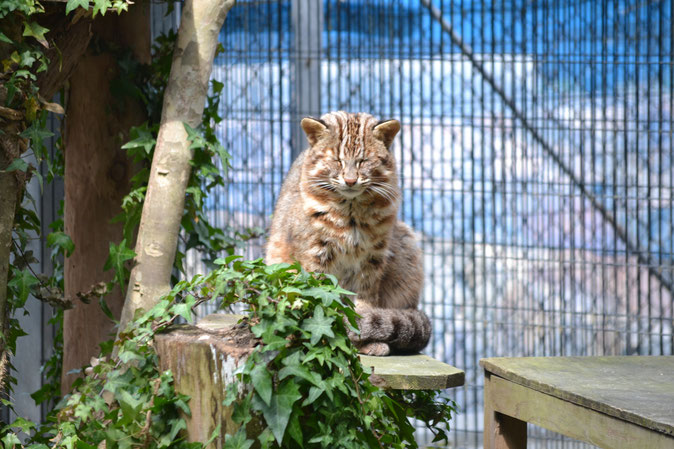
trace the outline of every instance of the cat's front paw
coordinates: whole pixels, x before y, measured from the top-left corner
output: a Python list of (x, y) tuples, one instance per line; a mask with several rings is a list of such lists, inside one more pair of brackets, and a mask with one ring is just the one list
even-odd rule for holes
[(372, 301), (367, 301), (359, 297), (355, 299), (354, 306), (354, 310), (361, 316), (369, 311), (370, 311), (375, 308), (372, 304)]
[(389, 355), (391, 351), (390, 347), (387, 343), (381, 342), (371, 342), (359, 347), (358, 349), (359, 353), (366, 355), (375, 356), (385, 356)]

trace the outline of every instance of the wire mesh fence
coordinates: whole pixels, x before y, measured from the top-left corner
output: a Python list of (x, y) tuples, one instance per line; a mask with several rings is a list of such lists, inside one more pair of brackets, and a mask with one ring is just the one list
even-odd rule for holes
[[(220, 130), (223, 144), (234, 156), (227, 187), (211, 198), (212, 213), (223, 226), (266, 228), (284, 176), (294, 157), (305, 145), (297, 126), (302, 117), (340, 109), (400, 120), (403, 128), (393, 148), (399, 165), (403, 199), (401, 217), (418, 231), (425, 256), (426, 283), (422, 306), (432, 318), (434, 333), (426, 353), (466, 370), (466, 387), (448, 392), (462, 408), (453, 425), (455, 447), (473, 447), (481, 445), (482, 411), (482, 373), (477, 360), (491, 356), (672, 354), (674, 345), (672, 291), (674, 280), (672, 230), (674, 166), (672, 144), (672, 1), (539, 1), (511, 0), (499, 2), (446, 0), (312, 0), (268, 1), (240, 0), (229, 16), (222, 34), (223, 53), (217, 57), (214, 77), (224, 84)], [(580, 445), (535, 431), (542, 447), (576, 447)], [(264, 238), (251, 242), (244, 252), (249, 258), (261, 255)], [(199, 271), (198, 255), (191, 254), (191, 268)]]

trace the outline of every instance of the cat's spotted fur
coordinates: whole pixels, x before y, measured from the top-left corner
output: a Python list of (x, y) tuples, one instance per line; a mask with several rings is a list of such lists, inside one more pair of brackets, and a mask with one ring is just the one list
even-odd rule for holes
[(361, 334), (351, 338), (363, 354), (386, 355), (390, 352), (409, 352), (421, 350), (429, 340), (431, 328), (427, 316), (417, 309), (423, 282), (422, 257), (411, 229), (397, 219), (400, 197), (395, 161), (389, 149), (393, 139), (401, 128), (396, 119), (382, 122), (367, 114), (351, 114), (339, 111), (323, 115), (320, 120), (305, 117), (301, 124), (311, 146), (299, 156), (292, 166), (283, 185), (274, 213), (266, 256), (267, 263), (298, 261), (306, 270), (334, 274), (342, 287), (357, 293), (356, 309), (362, 317), (359, 323)]

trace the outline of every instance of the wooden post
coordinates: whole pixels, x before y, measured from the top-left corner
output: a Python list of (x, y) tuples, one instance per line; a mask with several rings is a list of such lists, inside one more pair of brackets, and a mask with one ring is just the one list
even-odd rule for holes
[[(183, 325), (174, 327), (171, 331), (155, 336), (155, 345), (159, 358), (161, 371), (169, 370), (173, 373), (176, 391), (189, 396), (190, 416), (184, 416), (187, 426), (186, 435), (188, 442), (206, 442), (220, 425), (220, 435), (206, 449), (222, 449), (224, 442), (224, 435), (234, 433), (238, 427), (231, 419), (232, 409), (223, 405), (226, 385), (234, 380), (234, 372), (246, 359), (253, 349), (251, 345), (232, 338), (228, 338), (228, 332), (240, 317), (233, 315), (218, 315), (218, 321), (209, 326), (208, 320), (200, 322), (199, 327)], [(247, 430), (250, 435), (258, 434), (261, 430), (257, 428), (258, 423), (251, 423)]]
[(526, 449), (527, 443), (527, 423), (517, 419), (500, 413), (495, 410), (492, 398), (493, 393), (491, 390), (491, 373), (485, 372), (484, 401), (484, 423), (483, 444), (485, 449)]
[[(122, 235), (122, 223), (110, 223), (111, 219), (121, 211), (121, 199), (129, 192), (129, 180), (133, 173), (131, 162), (121, 148), (129, 128), (146, 120), (144, 108), (141, 104), (127, 99), (119, 101), (120, 110), (115, 110), (113, 95), (110, 91), (110, 83), (118, 74), (116, 57), (110, 53), (89, 50), (81, 60), (71, 76), (65, 135), (65, 230), (71, 237), (75, 245), (75, 252), (65, 261), (65, 297), (75, 298), (77, 293), (88, 291), (94, 284), (111, 278), (112, 273), (103, 273), (103, 267), (108, 256), (110, 242), (120, 242)], [(65, 394), (75, 378), (67, 372), (80, 368), (100, 353), (99, 343), (108, 339), (114, 331), (114, 323), (103, 313), (99, 304), (95, 301), (89, 304), (77, 303), (75, 308), (64, 313), (64, 350), (62, 390)], [(150, 62), (149, 3), (141, 1), (123, 15), (109, 14), (94, 21), (93, 32), (103, 41), (131, 49), (138, 60), (146, 63)], [(124, 298), (118, 287), (105, 299), (114, 315), (120, 317)]]

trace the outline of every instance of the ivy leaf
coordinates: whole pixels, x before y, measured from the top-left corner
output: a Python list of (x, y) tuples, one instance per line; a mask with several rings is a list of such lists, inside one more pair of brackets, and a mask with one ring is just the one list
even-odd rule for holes
[(77, 8), (80, 7), (84, 8), (85, 10), (88, 9), (89, 5), (89, 0), (68, 0), (66, 7), (66, 12), (65, 10), (66, 15)]
[(3, 42), (11, 44), (13, 44), (13, 41), (3, 33), (1, 31), (0, 33), (0, 41)]
[(99, 304), (101, 308), (101, 309), (104, 313), (111, 321), (116, 322), (116, 319), (114, 315), (107, 304), (105, 300), (105, 295), (101, 295), (99, 298)]
[(37, 120), (32, 123), (30, 127), (23, 131), (20, 135), (21, 137), (29, 139), (34, 150), (39, 147), (43, 147), (43, 140), (50, 137), (54, 136), (54, 133), (51, 132), (44, 129), (40, 123), (39, 124), (40, 120)]
[(295, 411), (292, 415), (289, 422), (288, 428), (288, 432), (291, 437), (296, 441), (301, 448), (303, 448), (303, 435), (301, 426), (299, 421), (299, 417), (300, 411)]
[(31, 290), (31, 288), (39, 282), (37, 278), (27, 269), (23, 270), (13, 269), (12, 278), (8, 285), (16, 289), (18, 298), (18, 304), (14, 307), (22, 307), (25, 303)]
[[(212, 89), (214, 94), (218, 94), (221, 93), (224, 87), (224, 83), (218, 81), (212, 78), (211, 83)], [(221, 44), (219, 44), (220, 48)]]
[(326, 317), (322, 306), (316, 306), (313, 317), (304, 320), (302, 328), (311, 334), (311, 338), (310, 343), (315, 346), (323, 336), (334, 337), (334, 334), (331, 328), (334, 318)]
[(103, 17), (107, 11), (109, 4), (107, 1), (94, 1), (93, 9), (92, 14), (92, 18), (95, 18), (98, 13), (100, 13)]
[[(202, 196), (203, 192), (201, 187), (199, 186), (191, 186), (193, 187), (188, 187), (186, 190), (186, 194), (191, 195), (193, 196), (194, 202), (197, 206), (201, 206), (202, 202)], [(206, 236), (206, 241), (208, 241), (207, 238), (209, 236)], [(199, 236), (203, 239), (205, 237), (201, 236)]]
[(203, 148), (207, 146), (207, 142), (199, 132), (188, 124), (187, 123), (183, 123), (185, 129), (188, 135), (187, 138), (188, 141), (191, 142), (189, 149), (194, 149)]
[(188, 304), (184, 303), (179, 303), (174, 306), (173, 311), (176, 315), (183, 317), (186, 321), (191, 323), (193, 320), (191, 307)]
[[(85, 443), (84, 441), (78, 440), (76, 443), (76, 448), (79, 449), (96, 449), (96, 446)], [(38, 448), (34, 448), (30, 447), (32, 448), (25, 448), (28, 449), (36, 449)], [(44, 447), (47, 449), (48, 449), (46, 446)]]
[(66, 257), (70, 257), (74, 250), (74, 244), (71, 239), (66, 233), (61, 231), (50, 233), (47, 237), (47, 245), (54, 248), (59, 248), (63, 250)]
[(120, 390), (116, 396), (121, 408), (123, 416), (123, 422), (128, 423), (132, 422), (139, 414), (143, 404), (143, 401), (135, 398), (129, 391), (125, 390)]
[[(232, 420), (237, 424), (244, 428), (252, 419), (252, 415), (250, 411), (252, 394), (248, 394), (242, 399), (236, 402), (233, 408), (232, 416)], [(229, 395), (233, 390), (234, 400), (238, 400), (238, 391), (236, 383), (232, 383), (234, 389), (228, 389), (227, 394)], [(225, 405), (230, 405), (234, 402), (227, 403), (227, 397)]]
[(19, 171), (26, 173), (29, 168), (29, 164), (26, 161), (21, 158), (16, 158), (2, 171), (6, 172)]
[(319, 374), (314, 372), (310, 372), (306, 367), (299, 365), (290, 365), (286, 366), (279, 371), (279, 379), (283, 380), (284, 379), (289, 376), (292, 376), (296, 378), (301, 378), (306, 380), (311, 383), (317, 387), (322, 388), (324, 387), (323, 383)]
[(291, 379), (280, 384), (278, 390), (273, 394), (269, 406), (254, 396), (253, 401), (254, 408), (261, 411), (267, 424), (271, 430), (277, 442), (281, 444), (293, 408), (293, 404), (302, 397), (297, 384)]
[(125, 266), (125, 262), (134, 258), (136, 254), (134, 251), (126, 246), (126, 239), (123, 239), (117, 247), (113, 242), (110, 242), (109, 253), (108, 259), (105, 261), (104, 270), (114, 269), (115, 273), (114, 280), (118, 283), (122, 291), (124, 291), (124, 286), (127, 276), (127, 270)]
[(191, 323), (193, 320), (192, 313), (192, 309), (196, 303), (196, 298), (192, 295), (187, 295), (184, 301), (175, 305), (173, 309), (174, 313), (183, 317), (186, 321)]
[(230, 153), (219, 143), (216, 143), (215, 148), (215, 152), (219, 157), (222, 162), (222, 167), (225, 174), (230, 166), (230, 162), (232, 158)]
[(247, 439), (245, 429), (246, 428), (242, 427), (233, 435), (227, 435), (224, 446), (224, 449), (249, 449), (253, 445), (254, 441)]
[(33, 37), (42, 45), (46, 48), (49, 48), (49, 45), (45, 37), (45, 33), (49, 31), (47, 28), (41, 26), (35, 22), (24, 22), (24, 27), (23, 36), (29, 37)]
[(4, 448), (6, 448), (21, 447), (21, 442), (18, 438), (14, 433), (7, 433), (1, 440), (4, 446)]
[(272, 394), (272, 379), (265, 365), (260, 363), (256, 365), (250, 373), (253, 386), (256, 392), (265, 403), (266, 405), (270, 405)]
[(319, 388), (311, 386), (310, 388), (308, 397), (306, 398), (302, 404), (302, 407), (304, 407), (311, 404), (317, 399), (321, 396), (324, 391), (324, 389)]
[(321, 300), (322, 304), (327, 307), (331, 307), (330, 306), (334, 300), (339, 299), (339, 296), (333, 292), (325, 290), (324, 288), (317, 287), (313, 287), (303, 291), (302, 294), (308, 296)]
[(12, 428), (17, 428), (21, 430), (22, 432), (26, 433), (30, 433), (31, 430), (36, 428), (36, 424), (22, 417), (19, 417), (15, 419), (15, 420), (11, 425)]
[(128, 149), (143, 148), (144, 152), (149, 155), (156, 144), (156, 140), (153, 135), (149, 130), (146, 123), (144, 125), (137, 127), (132, 128), (131, 133), (132, 137), (133, 135), (137, 136), (132, 140), (128, 142), (121, 147), (123, 149)]
[(221, 428), (221, 424), (218, 424), (212, 433), (209, 439), (204, 443), (203, 444), (204, 447), (209, 447), (218, 436), (220, 436)]

